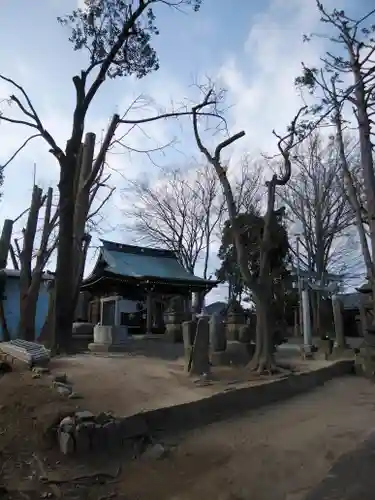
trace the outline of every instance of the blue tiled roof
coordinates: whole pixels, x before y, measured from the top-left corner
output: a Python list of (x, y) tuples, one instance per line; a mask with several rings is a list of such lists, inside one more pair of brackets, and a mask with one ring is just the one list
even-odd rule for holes
[(168, 279), (175, 279), (187, 281), (205, 281), (201, 278), (197, 277), (185, 270), (175, 257), (167, 256), (153, 256), (147, 255), (126, 253), (117, 251), (102, 249), (102, 258), (107, 264), (105, 270), (114, 274), (123, 276), (136, 278), (149, 277)]
[(99, 265), (106, 272), (122, 277), (139, 278), (154, 278), (168, 280), (180, 280), (186, 282), (199, 282), (203, 284), (208, 281), (194, 275), (185, 269), (178, 261), (175, 254), (173, 252), (166, 250), (119, 244), (102, 240), (102, 246), (97, 264), (91, 276), (97, 274)]

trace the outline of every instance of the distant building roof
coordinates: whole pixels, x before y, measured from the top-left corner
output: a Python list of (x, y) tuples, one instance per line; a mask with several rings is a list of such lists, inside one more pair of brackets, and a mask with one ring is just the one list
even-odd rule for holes
[(208, 315), (219, 314), (223, 314), (225, 311), (228, 305), (227, 303), (219, 301), (217, 301), (205, 306), (205, 313)]
[(149, 281), (178, 282), (205, 287), (209, 286), (211, 287), (216, 286), (217, 282), (205, 280), (192, 274), (183, 267), (178, 261), (175, 253), (169, 250), (150, 248), (123, 244), (101, 240), (102, 245), (98, 259), (93, 271), (89, 277), (84, 280), (83, 286), (87, 285), (105, 274), (129, 279), (139, 281)]

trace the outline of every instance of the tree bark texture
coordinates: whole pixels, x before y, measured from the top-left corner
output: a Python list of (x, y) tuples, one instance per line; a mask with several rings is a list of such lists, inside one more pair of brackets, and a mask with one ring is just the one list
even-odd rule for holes
[[(31, 203), (26, 226), (23, 232), (23, 245), (20, 254), (20, 318), (18, 328), (18, 336), (26, 340), (35, 341), (35, 320), (40, 288), (42, 281), (43, 270), (55, 245), (49, 246), (50, 236), (56, 220), (55, 216), (51, 217), (52, 200), (53, 192), (52, 188), (48, 189), (47, 195), (44, 196), (41, 188), (34, 185)], [(33, 258), (35, 239), (37, 229), (40, 210), (45, 203), (45, 211), (40, 244), (33, 267)]]

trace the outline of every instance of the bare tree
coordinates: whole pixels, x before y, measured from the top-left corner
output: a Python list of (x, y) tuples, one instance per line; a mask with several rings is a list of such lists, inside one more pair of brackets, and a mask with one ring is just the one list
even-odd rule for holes
[[(354, 215), (353, 210), (345, 194), (341, 159), (339, 150), (335, 141), (330, 138), (327, 142), (318, 132), (307, 138), (296, 150), (294, 157), (295, 169), (290, 181), (278, 195), (287, 208), (287, 215), (291, 224), (299, 224), (302, 230), (299, 239), (302, 248), (300, 256), (306, 269), (315, 273), (322, 281), (328, 272), (337, 272), (349, 274), (353, 265), (349, 258), (353, 256), (353, 249), (347, 245), (350, 238), (350, 230), (354, 225)], [(358, 165), (358, 158), (351, 140), (346, 139), (347, 162), (351, 172), (355, 178)]]
[(230, 182), (227, 175), (227, 168), (222, 166), (221, 155), (223, 150), (244, 136), (246, 132), (242, 131), (229, 137), (217, 145), (213, 153), (204, 145), (200, 132), (197, 113), (203, 108), (210, 99), (213, 91), (209, 91), (202, 103), (193, 107), (193, 129), (198, 148), (214, 169), (220, 181), (226, 202), (232, 229), (239, 267), (245, 283), (253, 293), (256, 306), (257, 321), (256, 342), (256, 349), (250, 368), (259, 372), (276, 370), (273, 357), (272, 334), (272, 329), (270, 317), (268, 310), (269, 305), (272, 301), (272, 264), (271, 260), (272, 244), (272, 223), (275, 216), (275, 199), (277, 186), (283, 186), (289, 181), (291, 174), (291, 166), (290, 153), (295, 144), (297, 122), (302, 111), (301, 109), (292, 122), (286, 137), (278, 137), (278, 147), (284, 163), (284, 171), (281, 176), (274, 174), (271, 180), (266, 183), (267, 189), (267, 208), (264, 217), (264, 226), (260, 238), (260, 253), (259, 272), (256, 278), (252, 276), (248, 263), (248, 257), (241, 237), (242, 229), (238, 222), (238, 211)]
[(219, 186), (217, 178), (209, 167), (205, 165), (195, 170), (176, 169), (163, 171), (163, 175), (155, 182), (141, 181), (143, 180), (128, 181), (129, 186), (125, 191), (126, 201), (130, 208), (124, 210), (124, 216), (128, 221), (124, 226), (129, 230), (133, 231), (141, 242), (166, 248), (175, 252), (182, 265), (191, 272), (194, 272), (198, 263), (203, 262), (202, 276), (207, 279), (208, 273), (208, 264), (214, 232), (221, 218), (223, 211), (223, 204), (219, 196)]
[[(75, 242), (80, 236), (75, 237), (75, 189), (82, 156), (82, 144), (87, 113), (103, 83), (108, 79), (133, 75), (141, 79), (159, 67), (156, 53), (150, 44), (152, 36), (158, 33), (154, 23), (155, 16), (151, 10), (153, 6), (167, 6), (180, 8), (184, 5), (192, 5), (195, 11), (199, 9), (200, 0), (105, 0), (99, 2), (93, 0), (85, 0), (86, 8), (74, 10), (70, 15), (59, 19), (62, 25), (72, 29), (70, 38), (75, 50), (86, 50), (89, 57), (87, 67), (72, 78), (75, 91), (75, 106), (72, 118), (72, 132), (64, 147), (59, 145), (49, 131), (33, 104), (30, 96), (22, 86), (10, 78), (0, 74), (1, 79), (9, 84), (18, 95), (12, 94), (9, 101), (22, 116), (1, 113), (1, 120), (31, 129), (32, 135), (21, 145), (12, 158), (32, 140), (40, 137), (45, 141), (60, 167), (59, 190), (59, 227), (55, 289), (54, 327), (56, 334), (56, 342), (62, 351), (69, 349), (72, 332), (72, 324), (75, 306)], [(138, 126), (159, 119), (191, 114), (185, 108), (157, 114), (146, 118), (128, 119), (126, 114), (122, 117), (115, 115), (108, 130), (107, 139), (102, 145), (94, 163), (99, 170), (104, 162), (108, 147), (119, 124)], [(91, 181), (95, 176), (93, 172), (89, 177)]]
[[(234, 164), (234, 172), (232, 176), (231, 183), (233, 187), (233, 193), (238, 211), (242, 213), (252, 212), (254, 208), (258, 208), (264, 194), (264, 190), (262, 185), (264, 165), (263, 162), (253, 161), (250, 156), (247, 154), (241, 157), (239, 167)], [(229, 177), (231, 173), (229, 170)]]
[[(17, 239), (15, 241), (16, 247), (19, 251), (20, 273), (20, 318), (18, 328), (18, 336), (26, 340), (33, 341), (35, 337), (35, 321), (36, 311), (40, 288), (44, 269), (52, 253), (56, 247), (57, 240), (50, 238), (56, 225), (58, 217), (58, 212), (52, 213), (52, 207), (53, 191), (51, 187), (44, 196), (42, 189), (35, 185), (33, 189), (31, 203), (28, 213), (26, 226), (23, 230), (23, 241), (21, 250)], [(37, 251), (35, 251), (37, 229), (40, 211), (45, 206), (41, 235)]]
[[(373, 304), (375, 308), (375, 270), (371, 255), (375, 255), (375, 179), (372, 136), (373, 117), (374, 113), (375, 66), (374, 51), (375, 53), (374, 27), (375, 8), (356, 21), (346, 15), (344, 11), (335, 9), (330, 13), (326, 10), (321, 2), (317, 1), (317, 6), (320, 13), (322, 22), (329, 26), (331, 34), (326, 36), (332, 43), (332, 51), (328, 51), (322, 59), (324, 64), (322, 69), (304, 67), (303, 76), (297, 79), (297, 83), (305, 86), (321, 98), (320, 102), (313, 109), (316, 114), (331, 117), (336, 130), (337, 140), (343, 167), (345, 183), (350, 201), (354, 209), (363, 254), (368, 274), (373, 286)], [(360, 163), (360, 173), (359, 177), (362, 181), (362, 188), (358, 192), (346, 158), (344, 132), (346, 125), (344, 114), (346, 102), (351, 105), (358, 128)], [(365, 224), (368, 228), (371, 251), (367, 242)], [(347, 83), (349, 75), (354, 83)], [(360, 196), (363, 189), (364, 197)]]

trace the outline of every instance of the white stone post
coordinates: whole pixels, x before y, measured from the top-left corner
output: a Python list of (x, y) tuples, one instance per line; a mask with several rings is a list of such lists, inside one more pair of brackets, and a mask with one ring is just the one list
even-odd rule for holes
[(303, 328), (304, 346), (305, 352), (311, 352), (312, 340), (311, 323), (310, 312), (309, 290), (306, 286), (302, 291), (302, 299), (303, 321)]
[(146, 307), (146, 334), (151, 334), (152, 332), (152, 295), (150, 291), (147, 292)]

